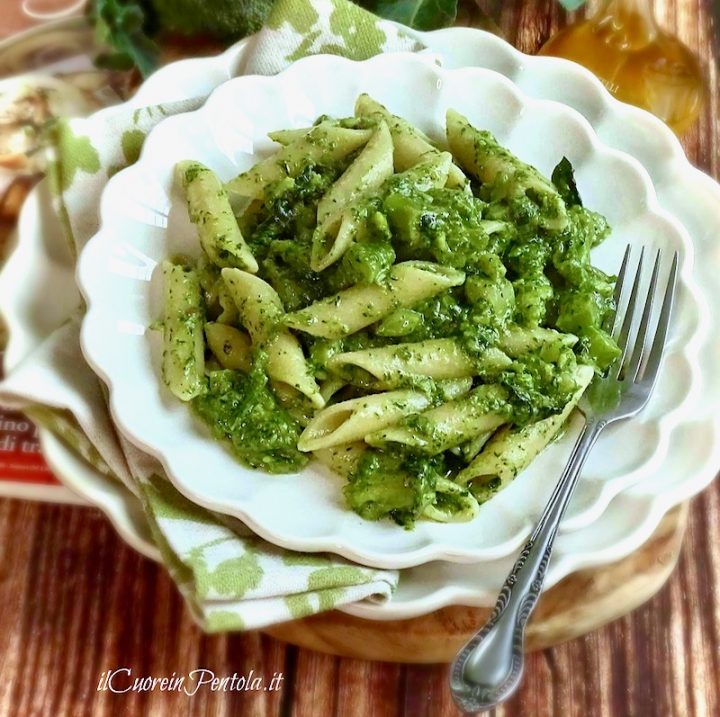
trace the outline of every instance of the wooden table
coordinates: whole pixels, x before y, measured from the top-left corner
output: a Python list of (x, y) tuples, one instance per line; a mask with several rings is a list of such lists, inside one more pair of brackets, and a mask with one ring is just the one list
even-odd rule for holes
[[(0, 500), (0, 716), (53, 715), (237, 715), (259, 717), (279, 715), (353, 715), (435, 717), (457, 714), (447, 692), (445, 666), (402, 666), (335, 658), (291, 647), (256, 633), (209, 637), (197, 630), (166, 572), (125, 546), (98, 510)], [(676, 572), (656, 598), (632, 614), (584, 638), (530, 656), (522, 689), (497, 715), (613, 716), (720, 715), (720, 482), (693, 501), (684, 549)], [(690, 161), (716, 177), (720, 177), (718, 75), (720, 4), (714, 0), (656, 0), (658, 18), (700, 54), (707, 65), (713, 94), (697, 126), (683, 139)], [(212, 692), (202, 689), (193, 696), (171, 692), (113, 694), (95, 689), (104, 670), (131, 667), (135, 676), (169, 676), (204, 667), (219, 676), (253, 672), (269, 681), (275, 672), (284, 675), (278, 691)], [(553, 0), (496, 1), (481, 3), (497, 20), (506, 37), (523, 50), (532, 52), (566, 20)], [(18, 0), (1, 0), (4, 8)]]

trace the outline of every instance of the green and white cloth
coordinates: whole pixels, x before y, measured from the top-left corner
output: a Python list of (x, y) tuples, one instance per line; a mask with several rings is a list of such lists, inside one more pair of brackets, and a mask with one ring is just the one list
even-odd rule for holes
[[(140, 499), (161, 555), (197, 620), (208, 631), (252, 629), (326, 610), (363, 599), (388, 599), (398, 583), (398, 571), (376, 571), (328, 554), (304, 554), (280, 549), (257, 537), (240, 523), (205, 510), (188, 501), (171, 485), (158, 462), (135, 448), (114, 430), (100, 382), (84, 361), (78, 344), (82, 310), (74, 315), (0, 384), (0, 403), (23, 410), (52, 429), (103, 473), (121, 482)], [(197, 108), (203, 99), (178, 98), (178, 102), (137, 110), (127, 114), (114, 113), (61, 123), (56, 129), (54, 155), (49, 174), (58, 216), (76, 256), (98, 229), (98, 205), (103, 188), (112, 175), (136, 161), (147, 133), (167, 116)], [(344, 0), (277, 0), (265, 27), (255, 38), (245, 70), (248, 74), (274, 74), (298, 58), (317, 53), (333, 53), (361, 61), (384, 51), (415, 51), (423, 48), (411, 35)]]

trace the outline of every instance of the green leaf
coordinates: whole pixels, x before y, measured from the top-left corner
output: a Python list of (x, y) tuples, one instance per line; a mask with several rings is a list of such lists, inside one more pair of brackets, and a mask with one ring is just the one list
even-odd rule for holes
[(401, 23), (415, 29), (426, 31), (449, 26), (453, 24), (457, 15), (457, 0), (372, 0), (360, 3), (381, 17)]
[(555, 168), (552, 173), (551, 179), (556, 188), (567, 206), (582, 206), (582, 201), (577, 188), (574, 177), (574, 171), (571, 163), (565, 156)]
[(96, 35), (99, 42), (110, 47), (113, 51), (96, 58), (99, 65), (115, 69), (129, 69), (135, 66), (145, 78), (157, 67), (158, 48), (145, 32), (146, 16), (141, 0), (93, 0), (89, 16), (95, 28)]

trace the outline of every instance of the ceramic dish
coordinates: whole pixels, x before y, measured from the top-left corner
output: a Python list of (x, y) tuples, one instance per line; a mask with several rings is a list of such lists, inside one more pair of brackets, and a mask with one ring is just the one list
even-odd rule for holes
[[(720, 232), (720, 186), (688, 163), (672, 133), (651, 117), (612, 99), (593, 75), (569, 62), (524, 55), (493, 35), (474, 30), (452, 29), (419, 35), (426, 45), (440, 54), (446, 67), (469, 65), (488, 66), (507, 75), (529, 95), (563, 102), (588, 115), (600, 137), (608, 144), (622, 148), (640, 160), (651, 159), (647, 165), (661, 204), (685, 224), (696, 247), (695, 272), (707, 303), (716, 310), (720, 305), (720, 288), (715, 280), (720, 264), (715, 245)], [(704, 402), (693, 427), (671, 436), (675, 450), (673, 460), (664, 463), (657, 475), (648, 477), (617, 495), (591, 525), (572, 533), (559, 535), (545, 587), (549, 588), (570, 573), (583, 568), (596, 567), (621, 559), (647, 541), (666, 511), (700, 491), (712, 480), (720, 463), (717, 404), (720, 394), (720, 376), (711, 370), (720, 355), (720, 341), (706, 332), (700, 356)], [(398, 619), (423, 614), (451, 604), (492, 605), (512, 558), (483, 565), (481, 570), (468, 570), (466, 566), (435, 562), (405, 571), (393, 599), (383, 604), (361, 603), (341, 608), (367, 619)], [(209, 92), (215, 83), (236, 74), (245, 64), (248, 44), (245, 40), (219, 56), (175, 63), (162, 68), (142, 86), (129, 105), (136, 107), (152, 102), (177, 100)], [(53, 241), (64, 241), (61, 235), (39, 221), (51, 211), (47, 203), (31, 212), (30, 202), (23, 211), (27, 214), (21, 235), (21, 247), (28, 247), (32, 263), (15, 262), (12, 277), (7, 269), (0, 276), (0, 287), (24, 283), (58, 250)], [(49, 302), (34, 308), (23, 294), (7, 293), (0, 295), (0, 305), (5, 318), (15, 317), (9, 343), (30, 350), (42, 339), (32, 312), (46, 310)], [(119, 509), (123, 500), (131, 503), (137, 500), (121, 486), (95, 474), (120, 500), (107, 503), (115, 523), (140, 542), (146, 526), (138, 512)], [(54, 463), (58, 476), (91, 500), (92, 486), (83, 483), (84, 473), (72, 473), (70, 461)], [(65, 300), (74, 307), (78, 296), (73, 286)], [(61, 444), (56, 449), (72, 457), (71, 452)], [(676, 185), (692, 188), (689, 192), (676, 191)], [(105, 112), (124, 111), (125, 105)], [(666, 158), (660, 163), (652, 161), (655, 156)]]
[(351, 115), (356, 97), (364, 91), (436, 139), (443, 136), (445, 110), (451, 107), (466, 115), (475, 126), (490, 129), (502, 144), (548, 175), (559, 159), (566, 155), (576, 169), (577, 183), (586, 205), (607, 217), (614, 231), (594, 255), (594, 261), (609, 274), (617, 269), (626, 243), (680, 251), (682, 283), (665, 365), (652, 401), (640, 418), (608, 432), (594, 452), (569, 513), (566, 528), (587, 524), (597, 498), (614, 494), (657, 470), (667, 454), (670, 431), (692, 417), (697, 379), (697, 330), (701, 323), (699, 301), (692, 276), (692, 246), (682, 227), (658, 206), (649, 177), (635, 160), (599, 143), (586, 119), (562, 104), (529, 99), (500, 74), (475, 67), (448, 71), (417, 55), (394, 54), (358, 63), (326, 55), (301, 60), (279, 75), (241, 77), (220, 85), (200, 110), (167, 118), (149, 135), (138, 163), (110, 179), (101, 202), (101, 229), (82, 252), (76, 277), (88, 304), (81, 340), (86, 359), (109, 386), (111, 411), (121, 431), (138, 446), (161, 460), (171, 480), (188, 498), (208, 508), (237, 517), (265, 539), (288, 548), (305, 551), (330, 551), (376, 567), (402, 568), (434, 560), (477, 561), (501, 558), (522, 544), (545, 503), (571, 447), (573, 432), (544, 452), (513, 484), (481, 507), (479, 516), (470, 523), (444, 524), (422, 521), (410, 532), (387, 522), (366, 522), (344, 507), (341, 479), (314, 465), (297, 474), (272, 477), (243, 467), (195, 421), (190, 413), (161, 387), (159, 334), (145, 329), (159, 316), (157, 263), (169, 255), (197, 253), (197, 239), (180, 196), (173, 189), (173, 167), (181, 159), (198, 159), (227, 180), (253, 165), (273, 148), (265, 134), (275, 128), (308, 126), (318, 114)]

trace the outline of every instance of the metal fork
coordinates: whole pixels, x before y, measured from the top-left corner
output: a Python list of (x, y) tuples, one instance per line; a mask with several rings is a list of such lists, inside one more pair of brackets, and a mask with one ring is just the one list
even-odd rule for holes
[[(558, 528), (588, 454), (603, 430), (612, 423), (635, 416), (647, 403), (654, 388), (661, 364), (671, 315), (678, 269), (678, 255), (675, 251), (663, 295), (662, 304), (654, 333), (648, 334), (654, 299), (657, 292), (661, 255), (660, 249), (656, 254), (647, 295), (644, 302), (638, 300), (645, 256), (642, 249), (624, 314), (610, 317), (606, 329), (612, 332), (623, 353), (606, 375), (595, 379), (578, 406), (586, 420), (566, 466), (533, 533), (523, 548), (501, 591), (490, 619), (480, 631), (461, 649), (450, 669), (450, 688), (457, 707), (467, 713), (475, 713), (495, 707), (509, 697), (519, 685), (523, 670), (525, 625), (538, 600)], [(619, 308), (626, 280), (631, 250), (629, 245), (625, 252), (615, 288), (615, 305)], [(642, 313), (638, 323), (636, 314), (642, 302)]]

